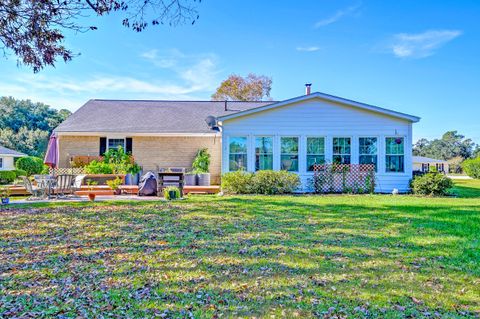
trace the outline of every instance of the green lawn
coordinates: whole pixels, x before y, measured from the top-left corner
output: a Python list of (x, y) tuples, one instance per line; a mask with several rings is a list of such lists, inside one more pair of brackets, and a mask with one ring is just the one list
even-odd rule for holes
[(453, 192), (466, 198), (424, 198), (412, 196), (373, 195), (347, 196), (237, 196), (233, 197), (197, 196), (171, 203), (160, 202), (83, 204), (42, 207), (28, 206), (3, 208), (0, 212), (0, 317), (117, 318), (192, 318), (258, 317), (381, 318), (453, 318), (476, 317), (480, 316), (480, 183), (476, 181), (460, 181)]

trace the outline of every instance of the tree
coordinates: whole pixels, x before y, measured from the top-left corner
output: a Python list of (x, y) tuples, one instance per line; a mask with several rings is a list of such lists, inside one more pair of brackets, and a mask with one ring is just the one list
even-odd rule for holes
[(456, 131), (449, 131), (442, 135), (441, 139), (428, 140), (426, 139), (421, 139), (414, 145), (413, 154), (419, 156), (424, 156), (438, 159), (449, 160), (456, 157), (460, 157), (464, 159), (472, 157), (476, 144), (470, 139), (460, 134)]
[(58, 58), (66, 62), (71, 60), (75, 54), (63, 45), (65, 37), (63, 32), (70, 30), (81, 32), (98, 29), (94, 25), (87, 26), (80, 24), (79, 20), (93, 15), (102, 16), (115, 12), (124, 12), (122, 25), (139, 33), (150, 25), (168, 24), (173, 26), (189, 22), (194, 23), (198, 18), (197, 10), (193, 4), (196, 0), (44, 0), (40, 1), (26, 0), (2, 0), (0, 4), (0, 40), (4, 54), (6, 49), (12, 50), (22, 63), (32, 68), (35, 73), (47, 66), (54, 66)]
[(262, 75), (256, 75), (251, 72), (248, 76), (244, 78), (238, 75), (233, 74), (223, 81), (212, 96), (212, 100), (220, 100), (249, 101), (259, 101), (265, 98), (270, 98), (270, 94), (272, 82), (272, 78)]
[(6, 147), (34, 156), (43, 156), (47, 146), (49, 137), (52, 131), (72, 113), (65, 109), (58, 111), (42, 103), (34, 103), (29, 100), (17, 100), (11, 97), (2, 97), (0, 100), (0, 108), (3, 112), (0, 112), (0, 144)]

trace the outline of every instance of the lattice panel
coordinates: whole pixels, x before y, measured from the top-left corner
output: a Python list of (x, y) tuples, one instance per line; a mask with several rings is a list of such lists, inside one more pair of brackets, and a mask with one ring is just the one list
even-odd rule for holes
[(313, 188), (316, 193), (373, 193), (375, 186), (375, 164), (316, 164), (314, 167)]
[(70, 174), (74, 175), (85, 174), (85, 169), (82, 167), (79, 167), (75, 168), (56, 168), (54, 169), (50, 168), (49, 170), (49, 174), (51, 175), (56, 174), (54, 175)]

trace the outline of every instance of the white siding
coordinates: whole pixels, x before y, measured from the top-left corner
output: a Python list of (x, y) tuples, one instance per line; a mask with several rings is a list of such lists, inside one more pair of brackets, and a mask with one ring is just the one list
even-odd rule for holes
[(10, 156), (0, 156), (3, 160), (2, 159), (3, 164), (0, 168), (0, 170), (13, 170), (15, 169), (14, 164), (14, 158)]
[[(308, 190), (308, 179), (312, 178), (312, 173), (306, 173), (306, 138), (310, 136), (325, 137), (325, 154), (327, 162), (332, 162), (332, 137), (351, 137), (352, 145), (351, 164), (358, 163), (359, 146), (358, 141), (359, 137), (378, 137), (378, 155), (377, 192), (391, 192), (395, 187), (403, 192), (409, 190), (409, 181), (412, 176), (412, 127), (411, 122), (348, 106), (320, 100), (309, 100), (262, 112), (224, 121), (223, 126), (222, 172), (228, 172), (228, 142), (229, 136), (248, 136), (248, 171), (254, 171), (254, 136), (274, 136), (274, 169), (278, 170), (280, 166), (280, 136), (299, 136), (299, 174), (302, 180), (303, 190)], [(385, 137), (404, 137), (405, 149), (405, 173), (385, 173)]]

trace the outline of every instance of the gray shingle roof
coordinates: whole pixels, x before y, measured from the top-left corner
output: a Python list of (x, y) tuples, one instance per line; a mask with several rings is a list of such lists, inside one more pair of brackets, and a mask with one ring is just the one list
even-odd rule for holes
[(8, 155), (16, 157), (26, 156), (27, 155), (20, 152), (7, 148), (1, 145), (0, 146), (0, 155)]
[(218, 117), (274, 103), (274, 101), (262, 102), (246, 102), (228, 101), (227, 106), (227, 111), (225, 111), (225, 101), (164, 101), (142, 100), (102, 100), (96, 99), (89, 101), (74, 113), (55, 129), (56, 132), (114, 132), (137, 133), (212, 133), (205, 122), (206, 117), (210, 115)]
[(430, 158), (421, 156), (412, 156), (412, 161), (415, 163), (447, 163), (447, 161), (435, 159)]

